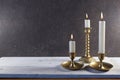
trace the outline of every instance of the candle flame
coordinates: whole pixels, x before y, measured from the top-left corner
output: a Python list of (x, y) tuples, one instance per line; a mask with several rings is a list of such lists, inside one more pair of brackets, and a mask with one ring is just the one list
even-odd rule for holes
[(73, 39), (73, 34), (71, 34), (71, 39)]
[(101, 19), (103, 19), (103, 12), (101, 12)]
[(86, 19), (88, 19), (88, 14), (86, 12)]

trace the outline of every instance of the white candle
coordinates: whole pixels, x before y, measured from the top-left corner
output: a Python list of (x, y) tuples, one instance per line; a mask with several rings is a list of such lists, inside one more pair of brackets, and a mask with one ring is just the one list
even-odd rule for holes
[(86, 12), (86, 18), (84, 22), (85, 22), (85, 28), (90, 28), (90, 19), (88, 19), (88, 14)]
[(69, 53), (75, 53), (76, 51), (76, 43), (73, 39), (73, 34), (71, 34), (71, 40), (69, 42)]
[(99, 21), (99, 48), (98, 53), (105, 53), (105, 25), (106, 23), (103, 19), (103, 13), (101, 11), (101, 21)]

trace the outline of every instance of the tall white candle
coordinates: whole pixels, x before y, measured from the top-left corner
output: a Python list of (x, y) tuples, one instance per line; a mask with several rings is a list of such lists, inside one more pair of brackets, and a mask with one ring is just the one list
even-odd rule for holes
[(88, 19), (88, 14), (86, 12), (86, 18), (84, 22), (85, 22), (85, 28), (90, 28), (90, 19)]
[(105, 25), (106, 23), (103, 19), (103, 13), (101, 11), (101, 20), (99, 22), (99, 48), (98, 53), (105, 53)]
[(73, 39), (73, 34), (71, 34), (71, 40), (69, 42), (69, 53), (75, 53), (76, 51), (76, 43)]

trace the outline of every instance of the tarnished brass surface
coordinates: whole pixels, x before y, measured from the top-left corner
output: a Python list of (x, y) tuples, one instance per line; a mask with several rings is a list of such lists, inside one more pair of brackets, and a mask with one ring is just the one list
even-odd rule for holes
[[(63, 62), (61, 65), (65, 68), (71, 70), (80, 70), (83, 66), (83, 64), (82, 63), (78, 63), (73, 61), (73, 63), (70, 61), (65, 61), (67, 62)], [(72, 66), (72, 64), (73, 64), (73, 65)]]
[(74, 61), (75, 56), (76, 58), (76, 53), (69, 53), (71, 61), (67, 61), (62, 63), (61, 65), (65, 68), (71, 70), (78, 70), (82, 68), (83, 64), (82, 63), (78, 63)]
[(105, 62), (103, 62), (105, 55), (105, 53), (100, 53), (98, 54), (99, 62), (94, 62), (90, 63), (90, 65), (89, 66), (94, 69), (101, 71), (108, 71), (114, 66), (112, 64)]
[(108, 71), (114, 66), (112, 64), (104, 62), (102, 62), (102, 66), (100, 66), (100, 62), (92, 62), (92, 64), (91, 62), (89, 66), (94, 69), (96, 70), (103, 71)]
[(89, 63), (95, 61), (95, 60), (90, 54), (90, 36), (91, 28), (85, 28), (84, 33), (85, 31), (85, 55), (79, 59), (81, 60), (79, 61), (83, 61), (85, 63)]

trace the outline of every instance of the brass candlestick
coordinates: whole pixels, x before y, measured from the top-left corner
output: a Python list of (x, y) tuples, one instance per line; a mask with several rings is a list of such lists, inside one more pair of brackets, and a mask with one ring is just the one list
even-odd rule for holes
[(79, 59), (81, 60), (79, 61), (83, 61), (85, 63), (89, 63), (95, 61), (95, 60), (90, 54), (90, 36), (91, 28), (85, 28), (85, 32), (84, 30), (85, 34), (85, 55)]
[(94, 62), (90, 63), (90, 65), (89, 66), (94, 69), (101, 71), (109, 71), (113, 66), (113, 65), (109, 63), (103, 62), (105, 55), (106, 54), (100, 53), (98, 54), (99, 62)]
[(61, 65), (65, 68), (71, 70), (78, 70), (82, 68), (83, 66), (83, 64), (82, 63), (78, 63), (74, 61), (74, 59), (76, 55), (76, 53), (70, 53), (70, 57), (71, 61), (67, 61), (62, 63)]

